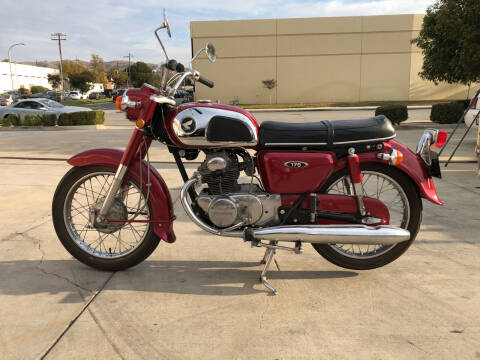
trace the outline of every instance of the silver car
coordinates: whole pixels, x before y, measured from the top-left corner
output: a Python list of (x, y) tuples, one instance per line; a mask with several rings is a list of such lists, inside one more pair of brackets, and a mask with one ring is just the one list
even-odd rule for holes
[(70, 106), (65, 106), (55, 101), (44, 98), (36, 98), (34, 99), (27, 99), (19, 101), (6, 107), (0, 108), (0, 120), (7, 117), (10, 114), (14, 114), (23, 119), (25, 115), (55, 114), (57, 118), (63, 113), (67, 113), (83, 111), (92, 111), (91, 109), (82, 107)]

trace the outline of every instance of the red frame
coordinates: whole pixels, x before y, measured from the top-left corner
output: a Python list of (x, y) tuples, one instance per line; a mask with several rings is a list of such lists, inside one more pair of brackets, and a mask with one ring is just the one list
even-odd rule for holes
[[(330, 212), (354, 214), (358, 213), (358, 204), (356, 199), (354, 196), (331, 194), (317, 194), (317, 210)], [(365, 197), (364, 199), (364, 203), (366, 210), (373, 217), (381, 219), (380, 223), (372, 224), (372, 226), (377, 225), (388, 225), (390, 220), (389, 210), (382, 202), (376, 199)], [(299, 195), (281, 195), (282, 206), (291, 207), (295, 204), (299, 197)], [(327, 219), (317, 218), (317, 224), (346, 224), (345, 222)], [(308, 196), (302, 203), (302, 209), (310, 209), (310, 200)]]

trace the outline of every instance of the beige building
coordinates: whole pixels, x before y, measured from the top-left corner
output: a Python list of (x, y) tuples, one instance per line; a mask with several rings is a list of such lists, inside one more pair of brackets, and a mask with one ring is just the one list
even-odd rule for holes
[[(211, 89), (200, 85), (196, 87), (196, 99), (217, 99), (225, 103), (237, 102), (244, 104), (283, 103), (307, 103), (410, 100), (466, 99), (468, 87), (457, 85), (441, 84), (437, 86), (433, 83), (421, 79), (418, 75), (422, 65), (422, 53), (410, 41), (418, 35), (422, 22), (423, 14), (402, 15), (251, 20), (219, 21), (191, 21), (191, 34), (193, 50), (198, 50), (207, 42), (213, 42), (217, 51), (217, 61), (211, 64), (204, 55), (194, 62), (194, 67), (207, 77), (215, 82), (215, 88)], [(272, 90), (265, 89), (261, 81), (275, 79), (278, 85)]]

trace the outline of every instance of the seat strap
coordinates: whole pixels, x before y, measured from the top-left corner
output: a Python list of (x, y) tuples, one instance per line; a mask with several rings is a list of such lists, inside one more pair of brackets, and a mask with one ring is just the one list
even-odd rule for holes
[(328, 133), (327, 134), (327, 145), (331, 146), (332, 144), (333, 146), (334, 138), (334, 129), (332, 123), (328, 120), (324, 120), (320, 122), (325, 125), (327, 128)]

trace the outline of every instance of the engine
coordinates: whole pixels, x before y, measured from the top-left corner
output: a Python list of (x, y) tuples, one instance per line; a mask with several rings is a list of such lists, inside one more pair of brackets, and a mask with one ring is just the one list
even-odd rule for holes
[[(212, 223), (219, 228), (226, 228), (237, 224), (261, 226), (272, 226), (279, 222), (278, 209), (281, 205), (280, 195), (266, 193), (256, 184), (239, 184), (238, 181), (241, 171), (245, 171), (247, 176), (252, 176), (254, 172), (254, 166), (253, 161), (249, 155), (243, 152), (235, 153), (223, 151), (207, 152), (206, 159), (200, 166), (198, 170), (202, 178), (202, 183), (208, 184), (208, 188), (203, 190), (197, 200), (197, 204), (204, 212)], [(238, 157), (243, 158), (243, 162), (239, 162)]]

